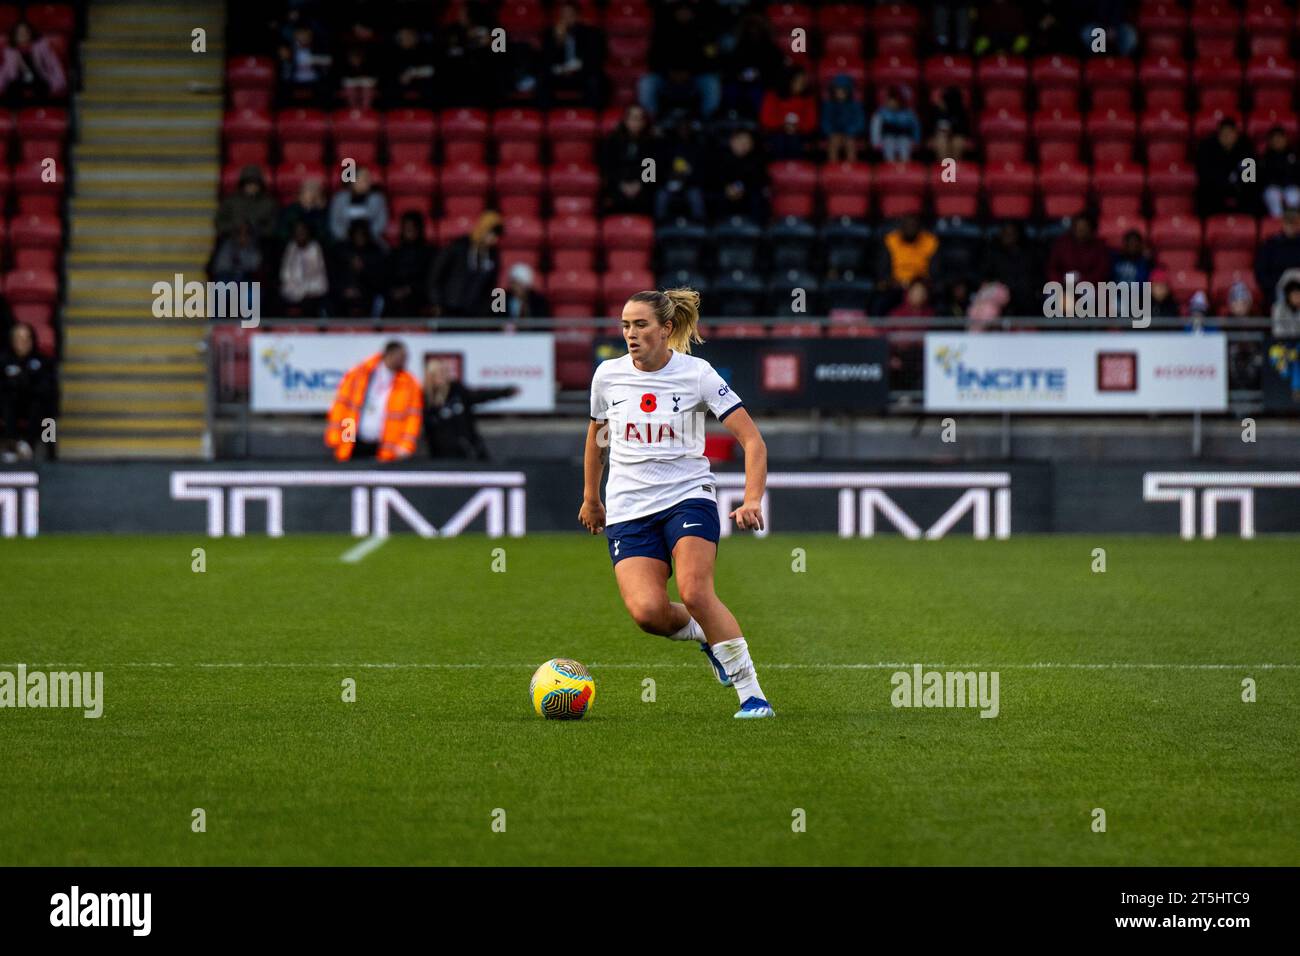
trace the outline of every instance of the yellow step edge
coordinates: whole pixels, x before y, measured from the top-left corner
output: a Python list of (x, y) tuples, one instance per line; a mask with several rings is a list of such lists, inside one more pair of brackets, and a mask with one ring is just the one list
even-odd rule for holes
[(134, 357), (167, 357), (184, 359), (199, 354), (198, 342), (163, 343), (111, 342), (93, 342), (81, 337), (72, 337), (67, 344), (65, 356), (70, 360), (92, 357), (120, 357), (128, 359)]
[(165, 383), (154, 382), (126, 381), (109, 383), (101, 382), (80, 382), (72, 380), (61, 384), (61, 391), (65, 400), (78, 396), (101, 396), (120, 393), (129, 394), (154, 395), (161, 391), (187, 393), (202, 396), (207, 393), (203, 381), (181, 381)]
[(100, 449), (126, 451), (184, 450), (198, 452), (202, 450), (202, 437), (162, 436), (141, 438), (106, 436), (70, 436), (59, 440), (61, 452), (73, 452), (81, 447)]
[(87, 416), (80, 416), (73, 414), (64, 414), (59, 420), (59, 427), (65, 430), (76, 431), (108, 431), (112, 430), (157, 431), (182, 431), (187, 430), (202, 431), (207, 422), (200, 416), (176, 416), (161, 418), (123, 417), (118, 418)]
[(160, 338), (179, 339), (195, 342), (202, 341), (206, 329), (200, 326), (142, 325), (92, 325), (70, 324), (65, 327), (65, 337), (69, 342), (119, 338), (134, 339)]
[(74, 398), (64, 395), (62, 403), (62, 409), (65, 415), (90, 412), (118, 413), (127, 414), (134, 412), (176, 412), (203, 415), (206, 411), (206, 402), (201, 399), (113, 399), (109, 398), (93, 399), (89, 397)]
[(205, 372), (207, 367), (201, 362), (127, 362), (118, 361), (85, 362), (74, 359), (68, 359), (63, 363), (62, 370), (64, 374), (69, 376), (82, 375), (87, 377), (120, 375), (153, 376), (193, 375), (200, 378)]

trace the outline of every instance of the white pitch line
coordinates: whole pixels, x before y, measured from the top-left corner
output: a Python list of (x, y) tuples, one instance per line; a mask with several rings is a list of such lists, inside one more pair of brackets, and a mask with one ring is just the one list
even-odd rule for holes
[[(29, 670), (63, 668), (77, 669), (140, 668), (251, 669), (523, 669), (536, 667), (534, 663), (370, 662), (309, 663), (305, 662), (129, 662), (88, 664), (82, 663), (56, 662), (25, 665)], [(979, 663), (951, 664), (925, 662), (923, 666), (929, 669), (962, 670), (1072, 669), (1077, 670), (1282, 670), (1300, 669), (1300, 663), (1134, 663), (1120, 662), (1104, 663), (1048, 662), (990, 664)], [(913, 668), (917, 662), (842, 663), (769, 663), (760, 664), (763, 669), (866, 670), (907, 670)], [(655, 663), (603, 662), (588, 664), (591, 669), (632, 669), (697, 668), (699, 663), (673, 662)], [(0, 667), (15, 668), (20, 663), (0, 663)]]
[(388, 536), (372, 536), (357, 544), (342, 555), (340, 560), (345, 563), (358, 563), (388, 541)]

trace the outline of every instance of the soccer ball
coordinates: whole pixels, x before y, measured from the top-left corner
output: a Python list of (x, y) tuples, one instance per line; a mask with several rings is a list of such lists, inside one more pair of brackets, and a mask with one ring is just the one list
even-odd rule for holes
[(557, 658), (548, 661), (538, 668), (530, 682), (530, 694), (535, 712), (546, 719), (563, 720), (581, 719), (589, 710), (595, 699), (595, 683), (589, 671), (579, 662), (570, 659)]

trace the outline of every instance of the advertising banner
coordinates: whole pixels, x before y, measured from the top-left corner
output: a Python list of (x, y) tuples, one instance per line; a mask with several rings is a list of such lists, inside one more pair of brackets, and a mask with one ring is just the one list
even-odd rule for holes
[(1022, 413), (1194, 411), (1218, 412), (1227, 410), (1227, 371), (1226, 338), (1223, 334), (1149, 333), (1120, 332), (1099, 334), (1049, 333), (926, 333), (925, 340), (924, 404), (927, 411), (1001, 411)]
[(520, 387), (519, 394), (484, 406), (485, 411), (509, 413), (554, 411), (555, 379), (553, 336), (549, 333), (379, 334), (254, 334), (250, 342), (251, 408), (254, 412), (326, 413), (347, 370), (381, 350), (389, 340), (401, 340), (409, 350), (408, 370), (422, 381), (427, 362), (441, 359), (451, 375), (472, 388)]

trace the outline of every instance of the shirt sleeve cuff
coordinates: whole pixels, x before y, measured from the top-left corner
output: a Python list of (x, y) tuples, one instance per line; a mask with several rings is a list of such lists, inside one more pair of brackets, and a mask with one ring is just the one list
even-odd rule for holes
[(719, 421), (723, 421), (730, 415), (737, 410), (744, 407), (743, 401), (739, 401), (718, 416)]

